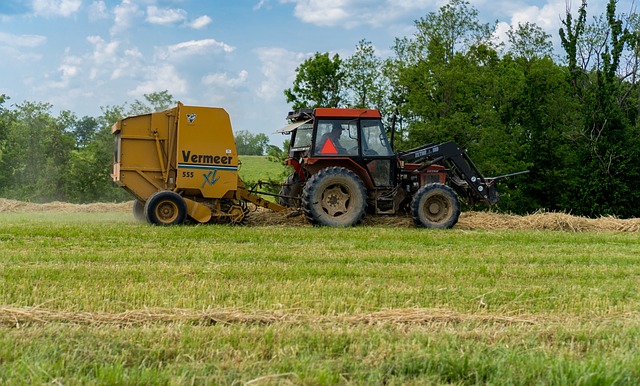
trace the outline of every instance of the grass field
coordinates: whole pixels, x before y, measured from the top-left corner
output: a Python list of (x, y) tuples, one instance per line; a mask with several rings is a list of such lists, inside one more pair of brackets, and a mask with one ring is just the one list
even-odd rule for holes
[(279, 182), (283, 182), (285, 178), (282, 176), (285, 170), (285, 166), (268, 160), (266, 156), (239, 156), (240, 163), (239, 170), (240, 177), (247, 183), (254, 183), (259, 180), (263, 180), (266, 181), (270, 179)]
[(491, 231), (459, 228), (444, 232), (386, 226), (362, 226), (348, 229), (318, 228), (307, 226), (186, 226), (162, 228), (135, 222), (129, 213), (0, 213), (0, 384), (259, 384), (429, 384), (562, 384), (579, 385), (640, 384), (640, 293), (640, 233), (632, 232)]

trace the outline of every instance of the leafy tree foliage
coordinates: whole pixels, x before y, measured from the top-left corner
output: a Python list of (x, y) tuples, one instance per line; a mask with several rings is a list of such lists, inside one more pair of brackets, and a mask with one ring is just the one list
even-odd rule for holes
[(345, 86), (349, 95), (349, 106), (356, 108), (375, 108), (381, 110), (385, 110), (386, 104), (385, 80), (383, 74), (380, 70), (383, 64), (383, 60), (375, 54), (375, 49), (370, 41), (362, 40), (357, 45), (354, 55), (344, 61), (345, 82)]
[(263, 133), (255, 134), (245, 130), (240, 130), (235, 135), (235, 139), (236, 147), (238, 154), (243, 155), (257, 155), (261, 156), (265, 154), (269, 141), (269, 139), (267, 135)]
[(328, 53), (323, 54), (315, 53), (313, 57), (308, 59), (301, 64), (296, 70), (297, 75), (294, 81), (293, 87), (284, 91), (288, 103), (293, 103), (293, 109), (296, 110), (303, 108), (328, 107), (338, 107), (343, 100), (342, 91), (345, 74), (342, 68), (342, 61), (337, 53), (330, 58)]

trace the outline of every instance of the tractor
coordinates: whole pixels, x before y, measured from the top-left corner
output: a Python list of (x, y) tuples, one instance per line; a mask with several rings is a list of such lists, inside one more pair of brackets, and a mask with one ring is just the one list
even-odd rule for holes
[(378, 215), (394, 215), (409, 213), (418, 227), (433, 228), (451, 228), (457, 223), (460, 213), (460, 197), (470, 204), (481, 202), (491, 206), (500, 201), (495, 183), (498, 178), (484, 178), (465, 151), (452, 142), (425, 145), (397, 153), (393, 151), (392, 142), (395, 130), (394, 123), (389, 137), (383, 125), (380, 112), (372, 109), (316, 108), (290, 112), (287, 117), (288, 124), (277, 132), (290, 135), (290, 148), (285, 164), (291, 166), (293, 171), (281, 186), (279, 204), (291, 208), (300, 208), (310, 223), (317, 225), (346, 227), (358, 224), (366, 213)]

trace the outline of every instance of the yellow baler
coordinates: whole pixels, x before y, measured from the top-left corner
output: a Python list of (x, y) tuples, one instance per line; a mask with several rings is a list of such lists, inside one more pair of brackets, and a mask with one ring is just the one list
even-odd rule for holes
[(115, 156), (112, 177), (115, 183), (122, 187), (135, 197), (134, 214), (153, 224), (164, 225), (180, 224), (188, 218), (197, 222), (223, 222), (240, 223), (247, 213), (246, 201), (275, 210), (285, 210), (282, 206), (267, 201), (249, 192), (238, 176), (238, 157), (229, 116), (223, 108), (188, 106), (178, 103), (177, 107), (165, 111), (129, 117), (115, 123), (112, 129), (115, 139)]

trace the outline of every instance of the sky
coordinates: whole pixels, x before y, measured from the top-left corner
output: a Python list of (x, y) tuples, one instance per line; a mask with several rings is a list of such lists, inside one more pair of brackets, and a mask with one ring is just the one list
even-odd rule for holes
[[(274, 132), (286, 124), (285, 118), (291, 107), (286, 101), (282, 90), (292, 87), (296, 67), (316, 52), (338, 53), (343, 59), (352, 55), (358, 42), (364, 39), (371, 42), (381, 57), (390, 57), (395, 38), (410, 37), (415, 32), (414, 22), (447, 3), (441, 0), (0, 0), (0, 93), (11, 98), (5, 106), (29, 101), (50, 103), (54, 114), (68, 109), (78, 116), (100, 116), (102, 106), (117, 106), (144, 99), (144, 94), (166, 90), (183, 104), (222, 107), (230, 114), (234, 131), (244, 130), (268, 135), (272, 144), (280, 145), (285, 138)], [(557, 48), (560, 23), (568, 8), (576, 15), (580, 0), (469, 0), (483, 23), (498, 22), (498, 31), (506, 31), (510, 25), (532, 21), (552, 35)], [(587, 9), (589, 17), (603, 14), (606, 0), (591, 1)], [(634, 0), (619, 0), (618, 11), (628, 13), (634, 5)]]

